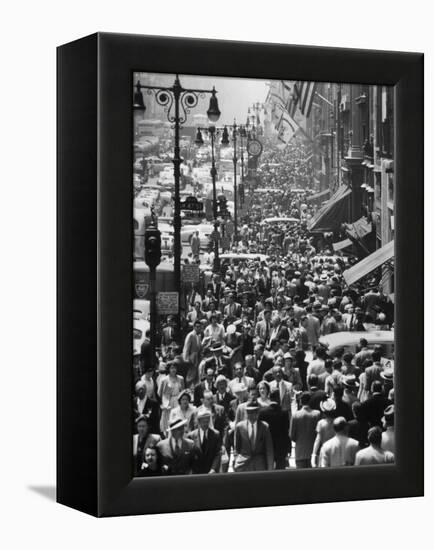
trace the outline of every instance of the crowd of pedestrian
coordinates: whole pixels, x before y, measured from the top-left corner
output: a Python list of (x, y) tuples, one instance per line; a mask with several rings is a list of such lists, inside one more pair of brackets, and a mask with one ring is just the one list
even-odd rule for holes
[[(366, 280), (357, 287), (347, 288), (342, 274), (346, 264), (345, 257), (335, 256), (325, 240), (313, 238), (307, 231), (307, 222), (315, 211), (306, 198), (315, 190), (309, 175), (308, 149), (302, 142), (297, 142), (286, 150), (264, 153), (260, 173), (262, 184), (271, 192), (251, 195), (251, 206), (242, 221), (237, 242), (232, 241), (231, 252), (252, 255), (224, 263), (218, 272), (212, 270), (212, 257), (208, 258), (210, 270), (203, 269), (200, 284), (193, 286), (188, 298), (189, 309), (180, 327), (170, 315), (161, 331), (158, 357), (152, 357), (149, 337), (142, 346), (140, 359), (134, 371), (135, 391), (133, 399), (134, 431), (133, 451), (136, 476), (147, 476), (236, 472), (296, 468), (329, 467), (389, 463), (394, 461), (394, 362), (382, 346), (369, 347), (367, 338), (361, 336), (356, 354), (343, 348), (332, 353), (320, 342), (321, 336), (339, 332), (368, 332), (374, 329), (393, 330), (393, 304), (376, 280)], [(293, 221), (263, 223), (266, 218), (289, 218)], [(198, 262), (199, 249), (190, 259)], [(254, 254), (264, 254), (268, 259), (262, 259)]]

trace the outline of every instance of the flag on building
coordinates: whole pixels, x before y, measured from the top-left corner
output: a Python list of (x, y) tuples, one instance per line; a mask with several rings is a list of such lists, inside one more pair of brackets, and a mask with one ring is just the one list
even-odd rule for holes
[(278, 147), (282, 149), (286, 147), (296, 133), (299, 129), (298, 125), (295, 121), (289, 114), (287, 111), (283, 111), (279, 122), (276, 128), (278, 131), (278, 139), (279, 143)]
[(296, 117), (297, 107), (299, 105), (300, 97), (300, 83), (295, 81), (281, 81), (285, 96), (285, 105), (286, 109), (292, 118)]
[(316, 83), (314, 82), (307, 82), (303, 81), (298, 83), (298, 89), (297, 87), (298, 97), (298, 106), (302, 114), (307, 118), (310, 116), (312, 106), (315, 95)]

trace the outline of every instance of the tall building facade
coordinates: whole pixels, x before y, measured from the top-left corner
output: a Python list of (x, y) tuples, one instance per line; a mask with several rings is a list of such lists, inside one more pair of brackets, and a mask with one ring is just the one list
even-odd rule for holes
[(364, 217), (371, 223), (375, 238), (370, 241), (373, 249), (380, 248), (394, 239), (394, 107), (393, 88), (384, 86), (374, 86), (358, 84), (340, 84), (318, 83), (311, 114), (306, 123), (306, 132), (312, 143), (314, 176), (319, 192), (329, 189), (332, 196), (344, 185), (352, 191), (348, 196), (344, 222), (355, 222)]

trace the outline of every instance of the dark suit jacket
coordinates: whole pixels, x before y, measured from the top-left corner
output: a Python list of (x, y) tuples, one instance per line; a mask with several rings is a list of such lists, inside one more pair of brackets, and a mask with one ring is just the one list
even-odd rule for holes
[(194, 442), (190, 439), (183, 437), (180, 452), (175, 454), (173, 451), (171, 444), (172, 439), (170, 437), (161, 441), (157, 445), (157, 449), (160, 454), (163, 466), (167, 467), (167, 474), (178, 475), (191, 474), (195, 458), (195, 449)]
[[(152, 361), (151, 345), (150, 341), (146, 338), (142, 344), (141, 347), (140, 358), (141, 362), (141, 366), (143, 370), (142, 372), (144, 372), (148, 367), (153, 366)], [(155, 364), (157, 362), (154, 362), (154, 366)]]
[(228, 422), (227, 417), (224, 407), (215, 403), (212, 407), (213, 414), (212, 416), (214, 428), (216, 430), (219, 432), (223, 441)]
[(369, 444), (367, 439), (367, 435), (369, 428), (369, 424), (364, 421), (360, 421), (356, 419), (353, 419), (348, 422), (348, 437), (355, 439), (359, 442), (360, 448), (366, 448)]
[(262, 277), (257, 280), (256, 285), (256, 286), (258, 293), (263, 294), (267, 294), (270, 287), (271, 281), (268, 277), (265, 282)]
[(233, 312), (232, 315), (229, 315), (229, 310), (231, 306), (228, 303), (224, 308), (224, 316), (232, 320), (233, 319), (240, 317), (241, 313), (241, 306), (239, 303), (235, 302), (232, 305)]
[(320, 407), (320, 403), (328, 398), (327, 394), (324, 390), (317, 389), (317, 390), (310, 392), (312, 393), (311, 398), (309, 402), (309, 406), (313, 409), (317, 410), (321, 410)]
[[(287, 342), (289, 339), (289, 332), (286, 326), (282, 325), (280, 325), (279, 330), (278, 328), (277, 335), (272, 339), (275, 340), (279, 341), (284, 338)], [(270, 341), (271, 343), (271, 339), (274, 329), (271, 329), (270, 334)]]
[(274, 455), (278, 457), (286, 456), (289, 450), (289, 417), (287, 412), (282, 410), (279, 404), (275, 402), (271, 402), (269, 406), (261, 408), (259, 415), (259, 420), (263, 420), (268, 424), (273, 443)]
[(220, 465), (221, 444), (221, 440), (219, 432), (211, 428), (208, 428), (207, 436), (208, 441), (205, 447), (201, 445), (199, 433), (199, 429), (195, 429), (186, 436), (194, 442), (194, 458), (192, 470), (192, 474), (206, 474), (212, 469), (218, 472)]
[(223, 287), (222, 283), (218, 283), (216, 286), (216, 288), (214, 288), (214, 285), (211, 281), (207, 286), (207, 290), (210, 289), (213, 293), (214, 298), (218, 301), (220, 300), (222, 295)]
[(375, 426), (382, 426), (381, 419), (388, 404), (387, 398), (381, 394), (375, 394), (362, 403), (361, 408), (361, 412), (362, 416), (368, 423), (370, 427)]
[(269, 428), (265, 422), (258, 420), (256, 437), (254, 446), (252, 446), (249, 436), (248, 429), (248, 419), (240, 422), (235, 426), (234, 443), (234, 449), (235, 453), (234, 468), (235, 471), (255, 471), (272, 470), (274, 465), (274, 457), (273, 444)]
[(258, 366), (255, 358), (255, 367), (258, 368), (261, 377), (269, 370), (274, 366), (274, 364), (273, 360), (264, 353), (261, 359), (261, 361)]
[(233, 394), (229, 391), (227, 391), (224, 395), (223, 399), (221, 399), (219, 394), (216, 391), (215, 397), (215, 401), (216, 403), (224, 408), (226, 416), (228, 415), (230, 409), (230, 405), (232, 401), (234, 398)]
[[(203, 382), (201, 382), (195, 386), (194, 391), (194, 405), (199, 407), (202, 403), (203, 394), (206, 389), (205, 386), (205, 382), (201, 381)], [(216, 390), (215, 386), (213, 384), (210, 390), (214, 394)]]

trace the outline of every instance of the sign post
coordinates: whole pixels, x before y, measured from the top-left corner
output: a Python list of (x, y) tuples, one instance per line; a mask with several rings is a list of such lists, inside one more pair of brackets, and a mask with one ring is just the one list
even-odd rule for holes
[(172, 314), (177, 315), (179, 311), (179, 305), (178, 292), (158, 292), (156, 302), (157, 310), (160, 315), (168, 315)]
[(193, 283), (198, 283), (199, 281), (200, 274), (199, 265), (195, 264), (184, 264), (182, 267), (182, 281), (184, 284)]

